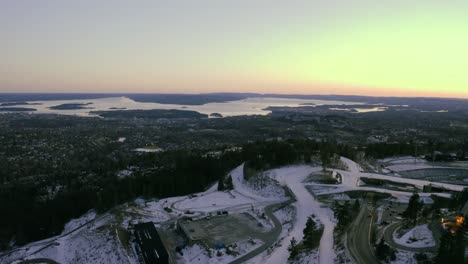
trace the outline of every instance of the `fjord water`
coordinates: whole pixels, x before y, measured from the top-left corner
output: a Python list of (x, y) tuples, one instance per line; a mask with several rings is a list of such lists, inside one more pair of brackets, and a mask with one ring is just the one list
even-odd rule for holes
[[(36, 113), (48, 113), (69, 115), (90, 116), (90, 111), (108, 111), (120, 109), (131, 110), (169, 109), (190, 110), (205, 114), (218, 113), (224, 116), (255, 115), (265, 115), (272, 112), (264, 109), (271, 106), (274, 107), (298, 107), (308, 105), (356, 105), (361, 103), (352, 102), (317, 100), (300, 99), (278, 98), (249, 98), (241, 100), (217, 103), (209, 103), (202, 105), (188, 105), (170, 104), (148, 103), (137, 102), (126, 97), (111, 97), (109, 98), (82, 100), (37, 101), (29, 102), (39, 104), (30, 106), (37, 109)], [(73, 104), (81, 103), (85, 104), (92, 103), (88, 105), (84, 105), (85, 109), (62, 110), (52, 109), (49, 107), (65, 104)]]

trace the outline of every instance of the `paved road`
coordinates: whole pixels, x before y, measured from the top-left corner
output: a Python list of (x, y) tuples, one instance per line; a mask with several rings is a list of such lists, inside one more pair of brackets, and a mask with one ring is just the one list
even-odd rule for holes
[[(368, 209), (367, 201), (364, 201), (358, 216), (352, 224), (351, 228), (347, 235), (347, 245), (352, 257), (356, 263), (363, 264), (378, 264), (379, 262), (375, 256), (374, 257), (373, 248), (370, 243), (370, 234), (373, 222), (375, 218), (373, 212)], [(373, 217), (369, 217), (370, 214)]]
[(438, 239), (435, 239), (436, 243), (436, 245), (432, 247), (418, 248), (414, 248), (403, 246), (394, 242), (393, 238), (393, 234), (396, 230), (402, 226), (402, 222), (401, 221), (390, 224), (385, 230), (384, 233), (384, 238), (385, 240), (391, 247), (400, 249), (413, 252), (426, 252), (430, 251), (434, 252), (437, 251), (439, 242)]

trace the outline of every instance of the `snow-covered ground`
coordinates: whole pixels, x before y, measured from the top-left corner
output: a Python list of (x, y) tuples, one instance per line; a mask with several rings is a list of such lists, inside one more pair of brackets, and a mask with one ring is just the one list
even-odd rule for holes
[(398, 250), (396, 254), (396, 259), (395, 261), (391, 261), (390, 264), (416, 264), (418, 263), (414, 257), (415, 254), (412, 252)]
[(179, 256), (178, 263), (185, 264), (214, 264), (229, 263), (235, 259), (240, 257), (263, 245), (263, 242), (260, 240), (252, 240), (248, 241), (240, 241), (233, 246), (230, 246), (229, 250), (232, 252), (229, 255), (226, 248), (218, 250), (212, 249), (207, 249), (197, 244), (190, 247), (186, 247), (183, 251), (183, 256)]
[(295, 216), (295, 208), (292, 206), (287, 206), (275, 212), (274, 213), (274, 214), (281, 224), (289, 223), (292, 222)]
[(107, 228), (95, 230), (85, 230), (74, 235), (61, 238), (57, 241), (57, 245), (51, 246), (42, 251), (27, 258), (27, 259), (44, 258), (52, 259), (60, 263), (84, 263), (137, 263), (136, 259), (129, 257), (129, 255), (119, 242), (117, 235), (114, 229), (105, 227)]
[(342, 188), (341, 189), (339, 185), (333, 185), (315, 184), (308, 184), (308, 186), (307, 188), (315, 195), (323, 195), (332, 194), (341, 195), (343, 191)]
[(344, 193), (339, 193), (341, 194), (334, 194), (330, 196), (330, 199), (340, 201), (348, 201), (352, 199), (348, 196), (348, 195)]
[(265, 198), (277, 200), (282, 199), (286, 200), (286, 194), (284, 188), (281, 187), (278, 182), (269, 175), (269, 172), (264, 172), (252, 177), (248, 181), (244, 181), (245, 186), (246, 185), (258, 195)]
[(19, 263), (21, 259), (33, 259), (42, 258), (51, 259), (60, 263), (132, 263), (138, 263), (129, 250), (124, 248), (117, 235), (117, 226), (113, 224), (118, 222), (117, 218), (113, 215), (107, 214), (97, 216), (93, 210), (77, 219), (74, 219), (65, 225), (65, 229), (61, 235), (40, 241), (31, 243), (11, 253), (10, 255), (0, 259), (0, 263)]
[(66, 224), (62, 233), (62, 234), (66, 234), (88, 222), (96, 218), (96, 212), (93, 210), (90, 211), (79, 218), (73, 219)]
[(127, 229), (130, 223), (149, 222), (159, 223), (164, 222), (169, 220), (170, 218), (169, 214), (165, 211), (159, 202), (155, 201), (144, 201), (143, 203), (139, 203), (135, 206), (130, 206), (121, 209), (124, 213), (122, 216), (122, 222), (119, 224), (123, 227)]
[(209, 212), (226, 209), (232, 207), (243, 205), (247, 205), (248, 207), (256, 202), (256, 200), (245, 196), (235, 191), (229, 192), (215, 192), (211, 193), (201, 196), (195, 197), (191, 199), (186, 199), (180, 202), (174, 204), (174, 208), (184, 211), (188, 210), (195, 211), (205, 212)]
[[(257, 262), (248, 262), (251, 263), (286, 263), (288, 255), (287, 249), (290, 240), (294, 237), (300, 242), (302, 238), (302, 231), (305, 226), (305, 222), (308, 216), (314, 213), (324, 225), (324, 233), (320, 245), (319, 256), (328, 256), (325, 258), (319, 258), (321, 263), (332, 263), (335, 255), (333, 248), (333, 228), (335, 224), (332, 214), (332, 210), (328, 208), (322, 208), (320, 204), (306, 190), (305, 185), (316, 195), (338, 195), (334, 198), (342, 198), (340, 195), (345, 192), (358, 190), (363, 191), (371, 191), (391, 194), (397, 201), (407, 203), (413, 192), (389, 190), (384, 188), (368, 187), (363, 187), (360, 178), (363, 177), (386, 180), (413, 185), (421, 187), (432, 183), (428, 181), (409, 179), (373, 173), (365, 173), (360, 165), (349, 159), (342, 157), (341, 162), (347, 170), (334, 170), (342, 176), (342, 180), (341, 184), (328, 184), (304, 183), (303, 180), (309, 175), (314, 172), (318, 172), (322, 168), (314, 168), (307, 166), (292, 166), (269, 171), (270, 175), (281, 183), (287, 185), (297, 197), (297, 201), (295, 204), (297, 214), (293, 222), (293, 226), (290, 232), (284, 238), (281, 242), (279, 247), (274, 249), (269, 255), (253, 259)], [(425, 204), (429, 204), (433, 202), (430, 196), (435, 195), (446, 197), (450, 197), (449, 193), (420, 193), (421, 198)], [(444, 187), (450, 190), (461, 191), (464, 187), (459, 185), (438, 183), (432, 185)], [(401, 165), (411, 158), (403, 158), (393, 162)], [(381, 215), (383, 211), (382, 208), (379, 213)]]
[[(399, 203), (409, 203), (410, 198), (412, 193), (411, 194), (407, 193), (399, 194), (393, 193), (392, 196), (392, 201)], [(420, 199), (420, 201), (427, 205), (433, 204), (434, 202), (430, 196), (426, 196), (421, 193), (419, 193)]]
[[(63, 263), (131, 263), (135, 261), (130, 250), (124, 248), (117, 235), (117, 225), (125, 229), (132, 223), (149, 221), (160, 223), (181, 215), (188, 211), (194, 212), (193, 216), (201, 216), (207, 213), (222, 210), (233, 212), (249, 211), (252, 207), (259, 211), (266, 206), (286, 201), (288, 199), (279, 184), (287, 186), (296, 196), (296, 202), (276, 212), (275, 215), (284, 227), (276, 246), (247, 262), (282, 264), (287, 263), (289, 255), (288, 248), (290, 240), (294, 237), (299, 243), (302, 239), (307, 218), (312, 215), (316, 216), (315, 220), (324, 227), (319, 249), (299, 263), (333, 263), (337, 255), (334, 248), (333, 233), (335, 222), (333, 211), (316, 200), (314, 196), (329, 195), (335, 199), (350, 199), (344, 192), (357, 190), (390, 193), (398, 202), (408, 202), (412, 192), (397, 191), (381, 188), (361, 186), (361, 177), (380, 179), (409, 184), (421, 187), (431, 182), (364, 172), (360, 165), (346, 158), (340, 158), (346, 170), (333, 170), (341, 175), (341, 184), (321, 184), (304, 182), (309, 174), (319, 172), (323, 168), (302, 165), (285, 167), (265, 172), (264, 176), (273, 179), (261, 179), (261, 183), (246, 181), (243, 174), (243, 165), (237, 167), (231, 173), (234, 190), (226, 192), (217, 191), (217, 183), (204, 192), (188, 196), (172, 197), (159, 200), (148, 200), (138, 199), (131, 203), (119, 206), (119, 214), (98, 215), (91, 211), (79, 218), (71, 221), (66, 225), (62, 235), (29, 244), (0, 261), (8, 263), (20, 258), (48, 258)], [(228, 263), (235, 258), (224, 250), (208, 252), (205, 248), (196, 245), (186, 249), (181, 259), (182, 263)], [(424, 225), (415, 228), (395, 240), (399, 244), (411, 247), (430, 247), (435, 245), (431, 231)], [(234, 251), (244, 254), (261, 245), (261, 240), (254, 243), (247, 241), (240, 241)], [(457, 191), (461, 191), (465, 187), (453, 184), (435, 183), (434, 185)], [(395, 161), (387, 161), (395, 166), (414, 166), (399, 159)], [(425, 204), (431, 203), (430, 193), (419, 193)], [(171, 213), (164, 211), (165, 206), (174, 209)], [(448, 193), (436, 193), (435, 195), (449, 197)], [(379, 223), (383, 209), (379, 208)], [(273, 227), (272, 223), (264, 223), (265, 226)], [(261, 211), (254, 218), (260, 219)], [(404, 251), (397, 254), (406, 254)]]
[[(230, 174), (232, 178), (234, 189), (239, 193), (245, 196), (257, 201), (276, 202), (285, 201), (286, 199), (284, 192), (279, 192), (275, 193), (280, 196), (273, 196), (265, 191), (260, 191), (252, 188), (244, 178), (244, 163), (242, 165), (233, 170)], [(268, 173), (270, 172), (265, 172)]]
[(380, 225), (382, 221), (382, 218), (384, 210), (384, 206), (381, 206), (377, 208), (377, 224)]
[(121, 179), (131, 176), (133, 173), (133, 171), (129, 170), (122, 170), (118, 172), (117, 171), (117, 176), (120, 180)]
[(423, 224), (425, 225), (420, 225), (413, 228), (404, 234), (400, 237), (397, 237), (397, 233), (393, 233), (393, 238), (395, 242), (403, 246), (415, 248), (421, 248), (432, 247), (436, 244), (431, 230), (429, 229), (427, 224)]
[(358, 173), (363, 171), (362, 167), (360, 165), (353, 161), (347, 158), (341, 157), (341, 159), (340, 159), (343, 164), (345, 164), (347, 171), (349, 171), (353, 173)]
[(296, 210), (296, 216), (292, 230), (283, 241), (280, 247), (274, 249), (272, 253), (265, 258), (262, 263), (282, 264), (287, 262), (289, 255), (287, 249), (289, 242), (293, 237), (299, 242), (303, 239), (303, 232), (308, 217), (314, 214), (324, 226), (324, 232), (320, 242), (319, 255), (324, 257), (320, 258), (320, 263), (334, 263), (335, 251), (334, 253), (333, 232), (335, 224), (332, 210), (321, 206), (307, 190), (303, 182), (307, 176), (313, 172), (321, 171), (321, 167), (299, 166), (291, 166), (270, 171), (270, 175), (283, 184), (287, 185), (296, 196), (297, 200), (295, 204)]
[(312, 250), (311, 252), (303, 253), (298, 256), (297, 255), (297, 260), (293, 261), (292, 264), (315, 264), (319, 263), (319, 251), (317, 250)]
[(137, 148), (132, 151), (140, 152), (149, 153), (154, 153), (161, 152), (164, 150), (160, 148)]
[(230, 172), (233, 182), (234, 189), (231, 191), (217, 191), (217, 185), (205, 192), (196, 194), (194, 197), (185, 197), (165, 199), (163, 201), (171, 205), (172, 208), (181, 212), (188, 211), (203, 213), (213, 212), (221, 210), (236, 211), (243, 211), (251, 208), (252, 206), (257, 207), (262, 207), (267, 205), (284, 201), (288, 199), (285, 194), (284, 190), (273, 182), (264, 186), (254, 188), (244, 178), (243, 171), (244, 169), (242, 164)]

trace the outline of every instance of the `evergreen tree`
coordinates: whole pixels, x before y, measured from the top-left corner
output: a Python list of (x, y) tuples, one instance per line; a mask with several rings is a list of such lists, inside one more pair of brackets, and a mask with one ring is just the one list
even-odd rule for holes
[(330, 153), (328, 148), (326, 147), (322, 147), (322, 149), (320, 151), (320, 157), (322, 165), (323, 171), (325, 172), (327, 168), (331, 165), (331, 153)]
[(352, 209), (348, 201), (347, 200), (343, 206), (336, 201), (335, 200), (332, 206), (332, 210), (334, 211), (334, 215), (338, 222), (337, 225), (337, 230), (340, 231), (344, 230), (347, 226), (352, 220), (352, 213), (351, 209)]
[(376, 255), (380, 260), (384, 260), (385, 258), (386, 253), (388, 249), (388, 247), (385, 243), (384, 239), (382, 238), (378, 244), (377, 243), (376, 250)]
[(303, 243), (305, 247), (309, 248), (313, 248), (316, 246), (318, 246), (321, 235), (321, 230), (319, 230), (316, 224), (311, 216), (309, 216), (307, 220), (305, 229), (303, 231), (304, 236)]
[(231, 174), (230, 176), (229, 174), (224, 184), (225, 185), (225, 189), (228, 190), (233, 190), (234, 188), (232, 178)]
[(293, 237), (290, 242), (290, 245), (288, 246), (289, 258), (291, 260), (295, 258), (299, 253), (299, 248), (296, 239)]
[(411, 197), (409, 201), (407, 209), (403, 212), (402, 216), (405, 218), (414, 225), (416, 224), (417, 216), (423, 205), (422, 201), (421, 203), (420, 200), (420, 196), (416, 193), (414, 193)]
[(221, 176), (218, 181), (218, 191), (224, 191), (225, 189), (224, 178), (225, 177)]
[(359, 200), (356, 199), (353, 205), (353, 210), (355, 213), (359, 211), (360, 209), (360, 205)]
[(384, 239), (383, 240), (383, 237), (377, 245), (375, 250), (376, 256), (379, 260), (386, 262), (389, 260), (393, 261), (394, 259), (395, 261), (396, 257), (395, 251), (386, 244)]

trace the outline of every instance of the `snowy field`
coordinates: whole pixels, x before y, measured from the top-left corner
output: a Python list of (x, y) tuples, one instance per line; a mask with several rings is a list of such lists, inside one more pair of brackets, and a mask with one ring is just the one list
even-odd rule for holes
[(296, 261), (290, 263), (293, 264), (315, 264), (319, 263), (319, 251), (317, 250), (312, 250), (311, 252), (307, 253), (303, 253), (298, 256)]
[(296, 211), (295, 213), (295, 208), (292, 206), (287, 206), (275, 212), (274, 213), (274, 214), (281, 224), (291, 223), (295, 217)]
[(218, 250), (212, 249), (207, 249), (197, 244), (190, 247), (187, 247), (182, 251), (184, 255), (178, 258), (178, 263), (183, 264), (215, 264), (228, 263), (244, 255), (261, 246), (264, 243), (260, 240), (250, 240), (248, 241), (240, 241), (234, 245), (229, 247), (229, 250), (226, 248)]
[(78, 264), (97, 263), (137, 263), (137, 261), (129, 256), (118, 240), (116, 233), (112, 228), (103, 228), (96, 230), (84, 230), (84, 231), (71, 236), (62, 238), (57, 241), (58, 245), (49, 247), (46, 249), (32, 256), (27, 259), (42, 258), (52, 259), (60, 263), (74, 263)]
[(66, 224), (62, 233), (62, 234), (66, 234), (90, 221), (96, 218), (96, 212), (93, 210), (92, 210), (87, 213), (79, 218), (75, 219), (73, 219)]
[(262, 186), (256, 186), (244, 179), (243, 170), (243, 164), (234, 169), (230, 174), (232, 177), (234, 190), (230, 191), (217, 191), (217, 185), (205, 192), (196, 194), (192, 197), (184, 197), (172, 198), (161, 200), (168, 206), (180, 212), (189, 211), (204, 214), (217, 211), (224, 210), (231, 212), (240, 212), (245, 211), (253, 207), (263, 207), (267, 205), (282, 202), (287, 200), (284, 190), (277, 183), (270, 179), (270, 184)]
[(81, 217), (73, 220), (66, 224), (64, 232), (59, 236), (31, 243), (14, 252), (10, 255), (0, 260), (0, 263), (19, 263), (21, 259), (34, 259), (41, 258), (50, 259), (60, 263), (74, 263), (78, 264), (85, 263), (128, 263), (132, 264), (137, 262), (132, 256), (129, 249), (124, 248), (117, 235), (116, 216), (108, 214), (97, 216), (94, 211), (91, 211)]
[(398, 250), (396, 254), (396, 259), (395, 261), (391, 261), (390, 264), (416, 264), (418, 263), (414, 257), (415, 254), (412, 252), (410, 252)]
[(191, 211), (208, 212), (227, 209), (233, 207), (245, 205), (248, 207), (256, 202), (256, 200), (245, 196), (235, 191), (229, 192), (215, 192), (211, 193), (201, 196), (190, 199), (186, 199), (180, 202), (173, 204), (175, 208), (182, 211), (191, 210)]
[(433, 236), (432, 231), (429, 229), (427, 224), (423, 224), (425, 225), (420, 225), (413, 228), (404, 234), (400, 237), (397, 236), (397, 232), (393, 234), (393, 238), (396, 243), (406, 247), (417, 248), (421, 248), (432, 247), (436, 245)]

